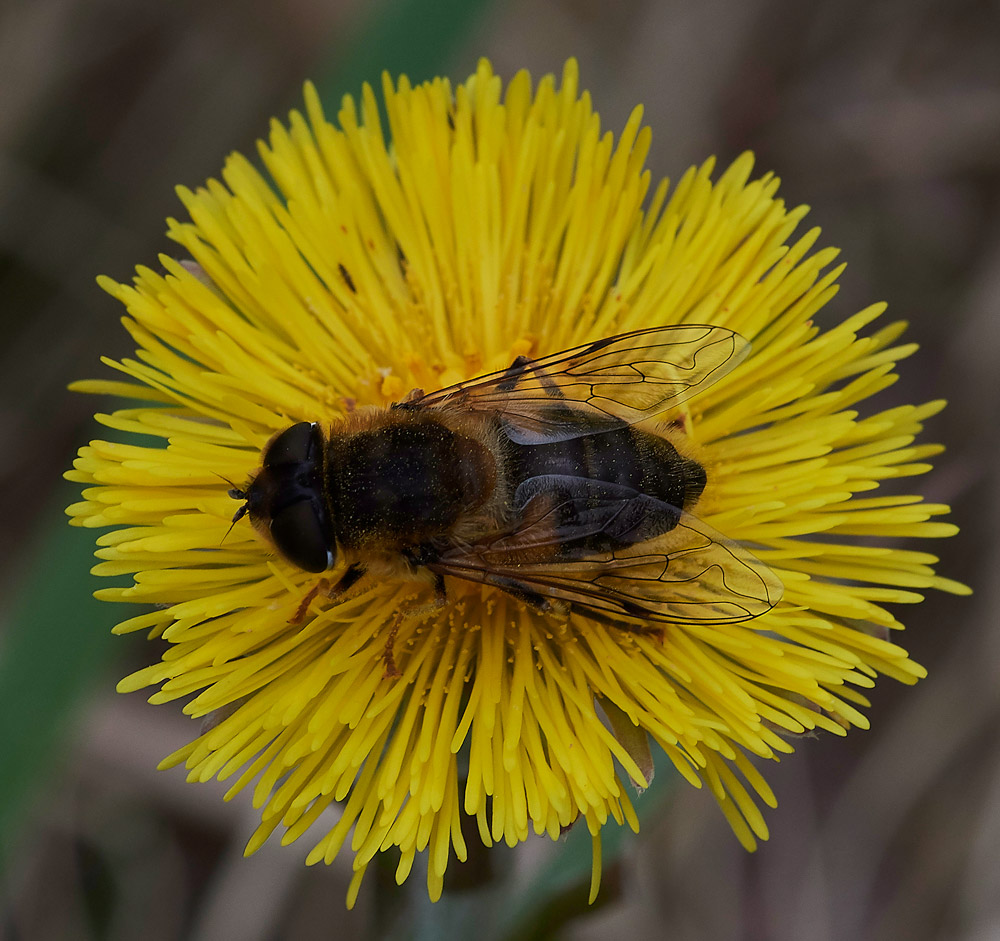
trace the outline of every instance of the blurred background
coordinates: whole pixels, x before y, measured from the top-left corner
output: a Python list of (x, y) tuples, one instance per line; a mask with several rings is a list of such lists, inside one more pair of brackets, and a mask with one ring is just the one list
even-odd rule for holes
[[(900, 615), (909, 627), (904, 641), (931, 676), (912, 690), (884, 680), (873, 693), (872, 732), (802, 740), (795, 756), (765, 770), (780, 803), (768, 816), (773, 838), (751, 857), (740, 848), (708, 794), (673, 787), (662, 811), (608, 861), (602, 900), (586, 911), (572, 889), (525, 920), (516, 937), (827, 941), (831, 939), (992, 939), (1000, 937), (1000, 610), (997, 483), (1000, 317), (1000, 4), (986, 0), (438, 0), (315, 0), (142, 3), (135, 0), (9, 0), (0, 7), (0, 501), (0, 855), (0, 936), (12, 939), (305, 939), (464, 935), (459, 890), (434, 909), (414, 900), (411, 916), (391, 925), (374, 901), (378, 878), (368, 878), (355, 912), (344, 912), (348, 856), (329, 868), (304, 869), (305, 842), (241, 859), (256, 815), (244, 798), (223, 804), (221, 785), (185, 785), (182, 771), (156, 772), (156, 762), (197, 732), (177, 710), (113, 692), (116, 680), (153, 656), (142, 636), (109, 637), (120, 611), (89, 600), (92, 535), (66, 528), (61, 507), (78, 498), (59, 476), (93, 432), (94, 400), (64, 392), (67, 381), (102, 374), (97, 357), (131, 353), (116, 304), (94, 286), (98, 272), (122, 279), (172, 246), (163, 235), (165, 216), (181, 211), (172, 189), (216, 174), (229, 150), (249, 152), (271, 118), (299, 104), (302, 80), (315, 77), (332, 113), (340, 96), (386, 68), (421, 79), (440, 73), (462, 81), (485, 54), (505, 79), (524, 66), (537, 78), (575, 55), (606, 127), (617, 132), (637, 101), (653, 129), (652, 175), (676, 177), (712, 152), (724, 164), (748, 147), (782, 178), (785, 200), (814, 207), (810, 219), (850, 263), (829, 315), (841, 318), (874, 300), (886, 300), (922, 347), (878, 405), (947, 396), (952, 406), (932, 422), (928, 438), (948, 445), (933, 474), (911, 483), (931, 500), (951, 503), (963, 535), (938, 546), (942, 573), (975, 586), (971, 600), (937, 595)], [(505, 856), (515, 872), (577, 872), (539, 839)], [(425, 891), (416, 873), (406, 889), (415, 900)]]

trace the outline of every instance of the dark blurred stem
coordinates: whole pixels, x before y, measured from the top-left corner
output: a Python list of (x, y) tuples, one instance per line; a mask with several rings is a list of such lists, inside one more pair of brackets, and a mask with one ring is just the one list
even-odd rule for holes
[[(492, 848), (486, 847), (481, 839), (476, 819), (462, 812), (460, 818), (462, 835), (467, 849), (467, 858), (465, 862), (452, 861), (447, 870), (444, 882), (444, 892), (461, 892), (484, 887), (493, 881), (496, 876), (495, 859), (496, 855)], [(464, 780), (460, 784), (460, 790), (464, 793)]]

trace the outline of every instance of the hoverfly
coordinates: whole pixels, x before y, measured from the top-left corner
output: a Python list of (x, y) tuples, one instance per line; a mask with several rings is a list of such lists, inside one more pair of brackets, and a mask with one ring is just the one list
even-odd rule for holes
[(533, 360), (518, 356), (510, 367), (427, 394), (418, 389), (390, 407), (357, 411), (325, 429), (316, 422), (299, 422), (278, 433), (263, 450), (261, 468), (244, 488), (229, 493), (243, 502), (233, 521), (244, 515), (287, 561), (314, 574), (346, 566), (327, 594), (334, 599), (377, 578), (430, 578), (439, 604), (446, 600), (446, 576), (493, 586), (542, 611), (570, 607), (603, 622), (633, 630), (662, 623), (732, 623), (756, 618), (775, 605), (783, 592), (779, 579), (747, 550), (691, 515), (708, 481), (704, 467), (679, 451), (677, 438), (638, 425), (687, 400), (732, 370), (748, 353), (749, 343), (721, 326), (660, 326), (614, 336)]

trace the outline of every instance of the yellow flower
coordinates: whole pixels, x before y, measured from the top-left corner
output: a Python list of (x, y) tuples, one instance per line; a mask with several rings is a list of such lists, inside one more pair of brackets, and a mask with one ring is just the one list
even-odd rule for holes
[[(308, 857), (330, 862), (350, 836), (355, 872), (349, 903), (375, 853), (398, 847), (398, 882), (406, 879), (417, 852), (428, 852), (428, 892), (437, 899), (450, 855), (465, 859), (462, 815), (475, 817), (481, 841), (515, 844), (534, 833), (555, 837), (582, 816), (595, 841), (595, 889), (601, 827), (610, 819), (638, 826), (624, 778), (647, 783), (647, 735), (691, 784), (709, 789), (748, 850), (768, 834), (758, 803), (775, 803), (754, 762), (793, 751), (789, 735), (867, 725), (864, 693), (881, 673), (910, 684), (925, 674), (887, 634), (903, 626), (884, 605), (920, 601), (922, 589), (966, 590), (934, 573), (935, 556), (894, 546), (898, 538), (950, 536), (945, 507), (914, 496), (878, 495), (881, 481), (924, 473), (939, 446), (913, 442), (942, 401), (875, 412), (863, 401), (895, 382), (895, 363), (913, 352), (899, 322), (868, 331), (885, 307), (876, 304), (825, 330), (812, 320), (836, 292), (835, 249), (814, 249), (818, 230), (791, 238), (806, 208), (786, 209), (772, 174), (751, 180), (753, 158), (745, 154), (713, 181), (713, 161), (688, 171), (671, 191), (642, 168), (651, 138), (637, 107), (616, 142), (604, 132), (570, 61), (560, 83), (519, 73), (505, 88), (485, 61), (465, 84), (384, 82), (387, 136), (371, 88), (328, 123), (312, 85), (287, 128), (275, 122), (260, 154), (271, 181), (238, 154), (203, 189), (178, 191), (191, 222), (169, 220), (169, 235), (195, 263), (161, 257), (163, 273), (141, 267), (132, 286), (100, 281), (126, 307), (137, 358), (108, 362), (125, 380), (80, 382), (75, 388), (140, 401), (97, 419), (116, 431), (161, 437), (165, 447), (92, 441), (67, 475), (87, 488), (69, 512), (77, 525), (113, 528), (99, 538), (97, 575), (132, 576), (132, 585), (99, 590), (104, 600), (152, 603), (155, 609), (119, 623), (117, 632), (143, 630), (170, 643), (161, 661), (121, 681), (121, 692), (157, 685), (151, 703), (183, 699), (190, 717), (217, 716), (214, 725), (162, 764), (186, 763), (191, 780), (234, 779), (231, 796), (250, 784), (263, 817), (248, 852), (282, 826), (284, 843), (297, 839), (334, 800), (344, 804), (339, 820)], [(507, 365), (518, 353), (541, 355), (644, 326), (686, 323), (726, 326), (753, 342), (749, 358), (676, 415), (709, 478), (696, 515), (731, 539), (747, 543), (784, 583), (784, 600), (766, 615), (739, 624), (670, 624), (661, 637), (606, 627), (579, 613), (559, 622), (489, 588), (449, 583), (450, 605), (425, 617), (403, 621), (393, 643), (400, 677), (385, 676), (386, 642), (395, 611), (414, 594), (414, 583), (387, 583), (337, 606), (317, 597), (295, 617), (317, 578), (276, 557), (245, 522), (229, 527), (236, 506), (221, 477), (242, 484), (259, 466), (261, 449), (275, 432), (301, 420), (335, 422), (356, 405), (386, 405), (418, 386), (429, 390)]]

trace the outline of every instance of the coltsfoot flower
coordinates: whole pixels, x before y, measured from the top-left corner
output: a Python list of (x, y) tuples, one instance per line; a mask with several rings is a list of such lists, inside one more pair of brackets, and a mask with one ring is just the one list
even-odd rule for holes
[[(262, 819), (248, 852), (281, 827), (283, 843), (295, 840), (335, 801), (343, 803), (340, 819), (312, 850), (308, 861), (332, 861), (349, 838), (355, 869), (349, 904), (374, 854), (396, 848), (400, 883), (426, 851), (429, 895), (438, 898), (449, 857), (466, 858), (462, 815), (475, 819), (483, 844), (559, 833), (583, 818), (596, 843), (608, 818), (637, 827), (626, 778), (647, 784), (650, 740), (696, 788), (706, 785), (749, 850), (768, 833), (759, 805), (776, 803), (755, 762), (792, 752), (794, 734), (867, 726), (865, 693), (880, 673), (911, 684), (926, 672), (888, 637), (902, 626), (887, 605), (918, 602), (924, 589), (966, 590), (934, 573), (935, 556), (895, 545), (900, 538), (950, 536), (946, 507), (879, 491), (882, 481), (922, 474), (940, 447), (915, 441), (942, 401), (878, 411), (865, 401), (894, 382), (896, 363), (914, 352), (899, 322), (873, 328), (885, 305), (875, 304), (824, 330), (812, 320), (836, 292), (835, 249), (817, 247), (818, 229), (793, 236), (807, 209), (785, 207), (772, 174), (754, 178), (750, 154), (717, 175), (712, 160), (652, 189), (644, 163), (651, 137), (636, 108), (617, 140), (604, 132), (570, 61), (560, 83), (519, 73), (505, 88), (485, 61), (465, 84), (384, 82), (387, 135), (370, 87), (328, 122), (312, 85), (287, 127), (275, 122), (259, 153), (270, 180), (236, 153), (204, 188), (178, 190), (190, 220), (167, 223), (183, 261), (161, 256), (162, 271), (139, 267), (133, 285), (99, 282), (125, 306), (136, 358), (105, 362), (124, 378), (77, 383), (76, 389), (135, 400), (97, 421), (120, 432), (161, 438), (163, 446), (92, 441), (67, 476), (87, 488), (69, 512), (76, 525), (111, 528), (99, 538), (97, 575), (132, 577), (130, 585), (99, 590), (101, 599), (156, 605), (116, 626), (168, 641), (162, 660), (121, 681), (123, 693), (155, 685), (154, 704), (183, 699), (190, 717), (216, 716), (213, 725), (162, 764), (186, 764), (191, 780), (233, 779), (230, 796), (250, 786)], [(624, 631), (576, 611), (556, 619), (492, 588), (454, 581), (447, 606), (401, 621), (394, 614), (417, 593), (414, 582), (388, 581), (336, 605), (315, 590), (318, 578), (282, 560), (245, 522), (231, 526), (235, 505), (227, 490), (252, 478), (269, 438), (298, 420), (328, 424), (361, 407), (398, 401), (413, 387), (431, 389), (612, 334), (672, 323), (727, 327), (753, 344), (741, 366), (666, 417), (708, 475), (696, 516), (761, 559), (785, 586), (781, 603), (759, 618), (731, 624), (669, 623), (660, 634)]]

